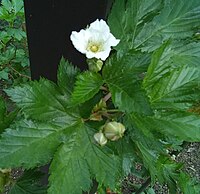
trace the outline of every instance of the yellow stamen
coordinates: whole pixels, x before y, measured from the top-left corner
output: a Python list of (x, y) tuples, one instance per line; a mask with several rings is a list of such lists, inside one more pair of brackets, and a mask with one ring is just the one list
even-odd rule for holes
[(96, 45), (92, 45), (90, 48), (91, 51), (93, 52), (97, 52), (99, 49), (100, 48)]

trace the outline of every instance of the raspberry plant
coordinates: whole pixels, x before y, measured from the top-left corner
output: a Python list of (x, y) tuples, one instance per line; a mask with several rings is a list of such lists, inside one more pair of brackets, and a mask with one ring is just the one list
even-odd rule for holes
[[(115, 0), (108, 21), (111, 31), (120, 42), (108, 59), (104, 62), (102, 71), (96, 72), (96, 68), (90, 68), (90, 71), (81, 72), (70, 63), (62, 59), (58, 71), (57, 84), (43, 78), (38, 81), (33, 81), (5, 91), (16, 104), (20, 111), (14, 123), (2, 133), (0, 141), (0, 168), (11, 168), (22, 167), (27, 170), (32, 169), (50, 163), (50, 173), (48, 191), (35, 185), (31, 193), (67, 194), (80, 194), (84, 191), (89, 191), (92, 185), (92, 180), (95, 179), (98, 183), (100, 194), (105, 192), (105, 188), (115, 190), (121, 178), (130, 173), (135, 173), (135, 163), (143, 164), (143, 169), (140, 175), (146, 178), (150, 177), (152, 185), (157, 180), (168, 185), (170, 194), (177, 193), (179, 188), (184, 194), (196, 194), (200, 192), (200, 186), (182, 170), (182, 165), (173, 160), (171, 153), (179, 149), (183, 142), (200, 142), (200, 116), (192, 111), (200, 99), (200, 72), (199, 68), (200, 54), (200, 44), (198, 40), (198, 34), (200, 26), (200, 0), (164, 0)], [(116, 127), (112, 131), (112, 138), (107, 140), (105, 136), (106, 132), (104, 126), (111, 122), (121, 126), (121, 131), (116, 138)], [(27, 184), (34, 186), (29, 181), (21, 187), (27, 188)], [(18, 190), (11, 190), (12, 194), (21, 192)]]

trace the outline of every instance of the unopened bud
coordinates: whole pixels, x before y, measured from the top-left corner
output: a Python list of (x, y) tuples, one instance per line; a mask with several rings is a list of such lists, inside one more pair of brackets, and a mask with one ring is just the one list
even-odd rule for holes
[(102, 132), (97, 132), (99, 133), (94, 134), (94, 138), (98, 144), (101, 144), (99, 145), (103, 146), (107, 143), (107, 139), (106, 138)]
[(103, 63), (103, 61), (102, 61), (98, 59), (99, 60), (93, 59), (88, 59), (87, 62), (88, 62), (89, 70), (94, 72), (98, 72), (102, 69)]
[(123, 137), (125, 130), (125, 126), (122, 124), (118, 122), (117, 122), (113, 121), (115, 122), (110, 122), (106, 124), (105, 123), (104, 130), (105, 137), (112, 141), (115, 141), (122, 137)]

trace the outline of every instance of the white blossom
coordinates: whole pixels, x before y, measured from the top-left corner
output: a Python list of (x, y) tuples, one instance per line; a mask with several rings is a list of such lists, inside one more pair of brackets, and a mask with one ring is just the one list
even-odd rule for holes
[(116, 46), (118, 44), (120, 40), (116, 39), (110, 32), (109, 26), (108, 26), (104, 20), (98, 20), (98, 18), (95, 22), (91, 23), (89, 27), (84, 30), (80, 30), (80, 32), (73, 31), (70, 37), (71, 40), (74, 46), (77, 50), (83, 54), (85, 54), (87, 58), (91, 59), (92, 58), (96, 58), (105, 61), (108, 56), (109, 56), (111, 49), (112, 46)]

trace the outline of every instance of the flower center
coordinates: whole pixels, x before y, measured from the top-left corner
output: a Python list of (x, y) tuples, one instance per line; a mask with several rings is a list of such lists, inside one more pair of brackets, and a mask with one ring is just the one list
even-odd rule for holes
[(99, 47), (96, 45), (92, 45), (91, 47), (90, 45), (90, 50), (95, 53), (99, 50)]
[(96, 53), (102, 51), (102, 43), (101, 42), (89, 41), (86, 49), (88, 50), (86, 51), (92, 51), (90, 52)]

